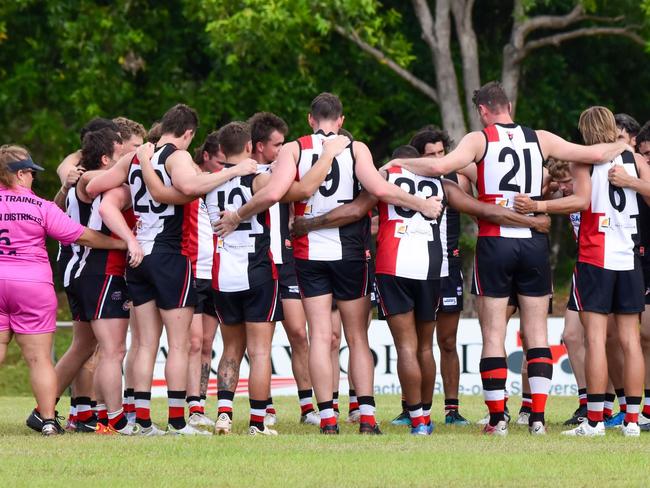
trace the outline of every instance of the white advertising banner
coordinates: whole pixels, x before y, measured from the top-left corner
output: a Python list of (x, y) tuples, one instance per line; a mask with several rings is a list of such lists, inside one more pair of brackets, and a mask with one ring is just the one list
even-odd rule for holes
[[(396, 350), (388, 327), (385, 321), (373, 320), (369, 330), (369, 340), (375, 363), (375, 371), (374, 382), (375, 394), (400, 394), (401, 390), (396, 370)], [(481, 335), (478, 319), (461, 319), (459, 326), (457, 345), (460, 362), (460, 394), (481, 394), (481, 380), (479, 372), (479, 363), (481, 351)], [(551, 395), (577, 395), (577, 389), (568, 358), (566, 348), (560, 341), (564, 323), (563, 318), (549, 318), (548, 323), (548, 334), (552, 352), (554, 366)], [(292, 374), (290, 361), (291, 349), (282, 325), (278, 322), (274, 336), (272, 354), (273, 373), (272, 378), (272, 395), (296, 395), (297, 389)], [(519, 337), (519, 319), (514, 319), (509, 322), (506, 338), (506, 349), (508, 356), (508, 375), (507, 386), (510, 394), (516, 395), (521, 393), (521, 362), (523, 354)], [(166, 384), (164, 374), (164, 366), (168, 349), (166, 336), (163, 332), (155, 365), (152, 396), (166, 396)], [(209, 384), (208, 395), (216, 395), (216, 371), (223, 347), (220, 334), (218, 331), (213, 348), (212, 372)], [(343, 338), (339, 356), (339, 364), (341, 372), (341, 381), (339, 389), (342, 395), (347, 393), (348, 348)], [(248, 363), (246, 357), (242, 363), (237, 394), (247, 394)], [(434, 353), (438, 370), (435, 389), (436, 394), (442, 393), (442, 382), (439, 372), (439, 350), (434, 344)]]

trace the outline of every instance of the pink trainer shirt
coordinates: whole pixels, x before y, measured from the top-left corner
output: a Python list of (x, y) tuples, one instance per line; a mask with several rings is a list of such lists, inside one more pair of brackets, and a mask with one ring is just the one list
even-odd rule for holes
[(50, 236), (64, 244), (74, 243), (84, 231), (84, 227), (71, 219), (52, 202), (36, 196), (32, 191), (22, 187), (8, 188), (0, 185), (0, 279), (49, 283), (53, 283), (51, 267), (45, 245), (46, 236)]

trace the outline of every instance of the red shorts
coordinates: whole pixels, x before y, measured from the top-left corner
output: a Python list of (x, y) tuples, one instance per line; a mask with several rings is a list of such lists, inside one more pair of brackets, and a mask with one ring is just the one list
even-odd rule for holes
[(36, 334), (53, 333), (56, 329), (57, 298), (52, 284), (48, 283), (10, 280), (0, 279), (0, 332), (10, 330), (17, 334)]

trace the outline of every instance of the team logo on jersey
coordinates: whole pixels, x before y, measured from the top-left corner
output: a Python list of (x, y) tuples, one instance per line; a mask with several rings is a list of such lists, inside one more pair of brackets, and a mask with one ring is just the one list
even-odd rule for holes
[(460, 256), (460, 252), (459, 249), (454, 249), (452, 252), (452, 256), (454, 257), (458, 257)]
[(610, 228), (610, 218), (606, 216), (599, 216), (598, 227), (599, 232), (604, 232), (608, 229)]
[(305, 210), (304, 212), (307, 216), (307, 214), (311, 214), (312, 210), (312, 205), (309, 204), (305, 206)]
[(397, 237), (401, 237), (407, 233), (408, 229), (408, 225), (402, 223), (402, 224), (397, 225), (395, 231), (395, 236)]
[(224, 240), (222, 237), (218, 237), (217, 240), (217, 250), (223, 250), (224, 248)]
[(508, 131), (507, 133), (508, 139), (512, 141), (514, 137), (514, 134), (513, 133)]
[(510, 201), (506, 198), (495, 198), (495, 204), (503, 207), (506, 208), (508, 207), (508, 202)]
[(284, 242), (285, 248), (290, 250), (291, 248), (292, 250), (292, 241), (289, 239), (285, 239)]

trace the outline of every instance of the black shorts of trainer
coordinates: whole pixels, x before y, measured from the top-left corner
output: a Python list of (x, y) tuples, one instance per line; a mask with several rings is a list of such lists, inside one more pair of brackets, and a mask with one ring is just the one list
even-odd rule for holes
[(464, 296), (462, 267), (460, 262), (450, 262), (448, 276), (440, 279), (440, 307), (437, 313), (454, 313), (463, 311), (463, 300)]
[(197, 303), (195, 307), (194, 314), (206, 314), (213, 317), (217, 317), (216, 311), (214, 307), (214, 295), (215, 291), (212, 287), (212, 283), (210, 279), (200, 279), (196, 278), (195, 283), (197, 298)]
[(633, 270), (625, 271), (617, 271), (605, 269), (587, 263), (577, 262), (574, 271), (568, 307), (570, 310), (592, 312), (606, 314), (630, 314), (643, 312), (645, 308), (645, 289), (642, 270), (638, 259)]
[(307, 298), (331, 294), (335, 300), (354, 300), (367, 296), (370, 292), (370, 265), (368, 261), (362, 260), (316, 261), (295, 259), (296, 275), (302, 298)]
[(379, 302), (379, 306), (382, 311), (383, 316), (388, 317), (413, 311), (417, 321), (436, 321), (440, 296), (440, 280), (418, 280), (381, 274), (376, 275)]
[(535, 234), (530, 238), (479, 237), (477, 241), (472, 288), (472, 293), (478, 295), (498, 298), (509, 297), (514, 289), (521, 295), (528, 296), (540, 296), (552, 294), (552, 286), (548, 240), (547, 236)]
[(196, 306), (197, 300), (196, 290), (189, 258), (180, 254), (164, 253), (146, 255), (141, 264), (135, 268), (127, 267), (126, 277), (129, 293), (134, 305), (139, 306), (154, 299), (158, 308), (165, 310)]
[(236, 325), (248, 322), (273, 322), (283, 320), (283, 315), (279, 295), (279, 284), (277, 280), (270, 280), (248, 290), (232, 292), (215, 291), (215, 307), (219, 321), (225, 325)]
[(86, 275), (73, 279), (71, 285), (74, 297), (77, 301), (73, 318), (77, 315), (76, 320), (85, 321), (104, 319), (128, 319), (130, 315), (128, 300), (127, 286), (123, 276), (101, 275)]
[(301, 298), (296, 275), (295, 266), (293, 261), (289, 261), (281, 264), (276, 264), (279, 278), (280, 296), (281, 300), (288, 299), (299, 299)]

